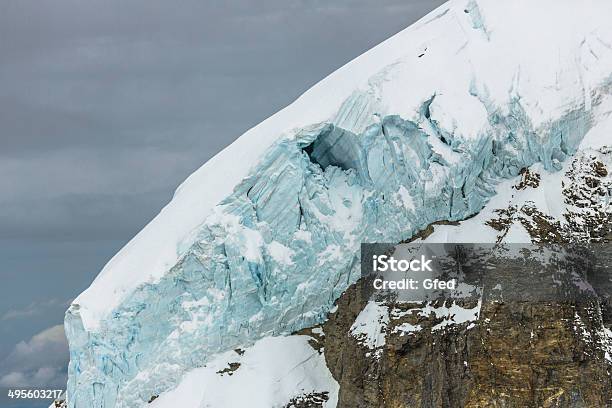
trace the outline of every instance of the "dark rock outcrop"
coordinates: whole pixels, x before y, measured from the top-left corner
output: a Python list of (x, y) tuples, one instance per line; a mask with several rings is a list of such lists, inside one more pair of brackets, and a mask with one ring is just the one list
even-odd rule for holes
[[(390, 300), (378, 302), (388, 311), (388, 323), (384, 328), (385, 343), (376, 353), (351, 335), (351, 327), (369, 300), (363, 287), (369, 283), (363, 280), (352, 286), (339, 300), (337, 310), (324, 325), (324, 349), (329, 368), (340, 385), (339, 408), (460, 407), (612, 407), (612, 361), (608, 353), (612, 350), (606, 327), (610, 323), (606, 315), (606, 297), (592, 292), (585, 294), (579, 290), (568, 291), (572, 282), (561, 280), (558, 286), (545, 284), (551, 276), (534, 269), (533, 262), (512, 261), (487, 273), (480, 282), (482, 290), (480, 300), (472, 297), (451, 301), (467, 311), (481, 305), (477, 319), (442, 325), (440, 316), (427, 311), (426, 305), (404, 304)], [(595, 288), (605, 295), (610, 293), (610, 275), (604, 271)], [(429, 303), (429, 308), (449, 308), (451, 299), (441, 299)], [(412, 331), (396, 330), (404, 324), (420, 329)]]

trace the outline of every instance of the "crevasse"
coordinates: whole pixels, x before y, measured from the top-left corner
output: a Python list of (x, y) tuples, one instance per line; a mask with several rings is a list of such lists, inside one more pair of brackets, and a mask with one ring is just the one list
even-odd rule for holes
[[(339, 295), (357, 279), (360, 242), (399, 242), (437, 220), (462, 220), (479, 211), (493, 194), (500, 179), (516, 176), (521, 169), (540, 161), (549, 171), (560, 168), (560, 162), (573, 153), (592, 122), (588, 110), (579, 108), (568, 112), (562, 117), (535, 130), (517, 96), (503, 110), (480, 98), (489, 120), (476, 139), (442, 127), (429, 112), (436, 94), (421, 103), (417, 120), (407, 120), (397, 115), (372, 116), (362, 132), (354, 133), (334, 123), (315, 124), (275, 143), (254, 170), (234, 190), (183, 245), (179, 262), (158, 282), (141, 284), (95, 331), (85, 332), (77, 305), (72, 306), (65, 317), (70, 346), (68, 398), (70, 408), (143, 407), (150, 398), (174, 386), (186, 370), (204, 365), (212, 353), (248, 344), (264, 336), (287, 333), (321, 322)], [(363, 108), (364, 102), (354, 98), (345, 109), (344, 118), (363, 117), (350, 110)]]

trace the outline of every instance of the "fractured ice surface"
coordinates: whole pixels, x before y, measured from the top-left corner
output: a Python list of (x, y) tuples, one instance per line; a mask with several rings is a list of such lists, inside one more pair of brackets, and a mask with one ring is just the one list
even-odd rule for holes
[[(436, 220), (462, 220), (478, 212), (495, 193), (499, 182), (536, 163), (551, 171), (560, 169), (563, 161), (573, 154), (597, 117), (593, 114), (609, 100), (612, 61), (612, 33), (606, 17), (612, 15), (610, 4), (597, 0), (588, 12), (568, 1), (519, 2), (507, 5), (500, 1), (450, 1), (424, 19), (345, 66), (306, 93), (293, 104), (250, 131), (200, 169), (179, 188), (172, 202), (107, 265), (91, 287), (74, 301), (65, 318), (71, 358), (69, 369), (68, 394), (70, 408), (133, 408), (174, 387), (188, 369), (204, 366), (212, 355), (277, 334), (287, 333), (322, 322), (337, 297), (359, 277), (359, 246), (361, 242), (401, 242)], [(542, 29), (544, 21), (556, 22)]]

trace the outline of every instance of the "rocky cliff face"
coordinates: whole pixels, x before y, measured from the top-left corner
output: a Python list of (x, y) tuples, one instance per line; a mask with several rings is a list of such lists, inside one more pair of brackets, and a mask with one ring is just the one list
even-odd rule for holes
[[(487, 209), (473, 221), (480, 223), (492, 214), (485, 225), (496, 232), (499, 248), (519, 248), (504, 243), (512, 234), (514, 228), (522, 227), (533, 243), (564, 243), (565, 254), (562, 262), (551, 262), (539, 252), (542, 247), (521, 246), (521, 256), (471, 265), (471, 282), (477, 290), (462, 299), (439, 298), (431, 302), (403, 303), (390, 298), (374, 298), (367, 289), (372, 282), (362, 279), (348, 289), (337, 302), (337, 308), (323, 326), (325, 335), (322, 341), (328, 366), (340, 386), (338, 407), (398, 408), (403, 407), (612, 407), (612, 317), (611, 308), (612, 286), (610, 228), (609, 148), (579, 154), (567, 165), (562, 179), (555, 181), (559, 193), (557, 201), (562, 201), (566, 207), (557, 217), (546, 210), (531, 210), (536, 204), (518, 197), (526, 194), (534, 198), (550, 179), (526, 168), (512, 188), (518, 192), (511, 197), (522, 204)], [(458, 229), (467, 227), (460, 225), (430, 226), (417, 240), (437, 235), (434, 229)], [(568, 242), (588, 244), (582, 247), (573, 245), (567, 246)]]
[[(483, 303), (478, 321), (453, 324), (439, 330), (432, 330), (440, 321), (434, 313), (427, 315), (406, 311), (406, 305), (384, 304), (389, 312), (389, 324), (385, 327), (386, 344), (376, 353), (349, 335), (351, 325), (360, 313), (363, 301), (357, 284), (340, 299), (338, 309), (325, 324), (325, 352), (329, 368), (340, 385), (338, 407), (601, 407), (612, 406), (612, 384), (610, 360), (605, 351), (611, 337), (606, 332), (600, 304), (596, 299), (577, 303), (553, 302), (508, 302), (492, 301)], [(408, 333), (395, 329), (406, 322), (423, 327), (419, 331)], [(441, 302), (433, 307), (443, 306)]]

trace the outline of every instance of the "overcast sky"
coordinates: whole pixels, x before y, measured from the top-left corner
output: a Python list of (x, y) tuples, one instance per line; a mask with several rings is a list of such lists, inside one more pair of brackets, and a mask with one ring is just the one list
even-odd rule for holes
[(40, 386), (64, 382), (62, 371), (66, 360), (60, 327), (66, 304), (88, 285), (106, 261), (159, 211), (185, 177), (243, 132), (274, 113), (332, 71), (403, 28), (443, 2), (436, 0), (260, 0), (256, 1), (64, 0), (0, 0), (0, 260), (0, 387), (22, 384)]

